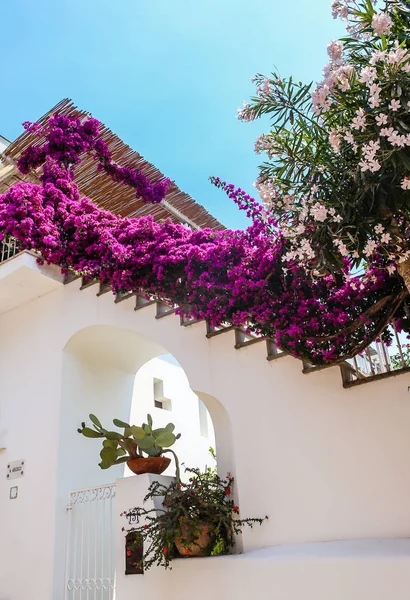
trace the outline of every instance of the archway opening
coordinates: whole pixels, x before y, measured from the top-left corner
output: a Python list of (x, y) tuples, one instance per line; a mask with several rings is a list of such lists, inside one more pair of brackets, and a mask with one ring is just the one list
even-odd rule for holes
[[(216, 446), (214, 426), (211, 415), (205, 403), (191, 388), (187, 375), (178, 361), (170, 354), (163, 354), (155, 357), (146, 362), (137, 372), (135, 379), (129, 423), (139, 425), (147, 420), (147, 414), (152, 415), (154, 427), (163, 428), (169, 423), (175, 424), (175, 433), (181, 433), (181, 437), (173, 447), (179, 459), (181, 466), (181, 475), (184, 476), (184, 466), (203, 470), (216, 467), (215, 452)], [(176, 468), (172, 462), (163, 475), (173, 476)], [(124, 476), (132, 475), (130, 470), (125, 466)]]
[[(90, 426), (89, 413), (96, 414), (105, 428), (114, 428), (112, 422), (114, 418), (140, 426), (146, 419), (148, 414), (152, 415), (155, 427), (162, 427), (169, 422), (175, 423), (175, 431), (182, 435), (173, 448), (181, 462), (190, 467), (206, 468), (216, 466), (209, 448), (216, 452), (219, 472), (223, 475), (234, 470), (234, 460), (230, 420), (225, 409), (216, 398), (205, 392), (191, 388), (189, 377), (180, 363), (161, 344), (138, 333), (115, 326), (100, 325), (87, 327), (77, 332), (66, 345), (63, 358), (63, 397), (60, 419), (60, 468), (64, 475), (60, 479), (59, 493), (63, 494), (72, 490), (110, 483), (130, 472), (122, 464), (103, 471), (98, 467), (101, 439), (91, 440), (78, 435), (77, 429), (84, 420)], [(170, 466), (166, 474), (172, 475), (175, 468)]]

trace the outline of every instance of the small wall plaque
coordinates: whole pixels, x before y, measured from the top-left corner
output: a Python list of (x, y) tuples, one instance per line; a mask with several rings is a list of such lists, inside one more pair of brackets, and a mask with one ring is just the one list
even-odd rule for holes
[(10, 488), (10, 493), (9, 498), (12, 499), (16, 499), (18, 496), (18, 486), (14, 486)]
[(139, 516), (130, 512), (126, 516), (130, 525), (135, 525), (139, 523)]
[(25, 469), (24, 464), (25, 466), (25, 461), (23, 460), (17, 460), (19, 461), (15, 461), (8, 463), (7, 468), (7, 474), (6, 478), (9, 480), (15, 479), (23, 476), (24, 474)]

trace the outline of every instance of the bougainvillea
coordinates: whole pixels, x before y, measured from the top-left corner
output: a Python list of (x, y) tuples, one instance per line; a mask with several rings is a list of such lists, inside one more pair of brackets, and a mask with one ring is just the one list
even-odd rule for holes
[[(58, 164), (62, 164), (72, 176), (74, 172), (73, 167), (80, 162), (80, 154), (93, 150), (98, 161), (98, 170), (106, 172), (113, 180), (135, 188), (137, 197), (145, 202), (158, 203), (163, 200), (171, 183), (170, 179), (165, 179), (154, 184), (139, 170), (118, 166), (112, 159), (111, 154), (106, 143), (98, 136), (100, 124), (96, 119), (90, 118), (82, 120), (76, 117), (69, 117), (58, 114), (49, 119), (47, 123), (42, 127), (37, 123), (24, 122), (24, 126), (27, 131), (38, 135), (41, 140), (45, 138), (44, 142), (37, 145), (32, 145), (27, 148), (20, 158), (17, 166), (23, 174), (27, 174), (31, 169), (36, 169), (51, 159)], [(44, 173), (42, 178), (43, 182), (48, 173)]]
[(81, 197), (75, 179), (75, 169), (86, 152), (95, 156), (98, 167), (117, 180), (132, 186), (144, 201), (155, 202), (164, 195), (169, 182), (153, 185), (140, 173), (114, 165), (108, 150), (99, 136), (99, 123), (93, 119), (84, 120), (57, 115), (43, 125), (29, 124), (30, 131), (38, 134), (39, 143), (26, 149), (19, 160), (19, 167), (25, 174), (31, 169), (42, 169), (39, 184), (20, 182), (0, 196), (0, 239), (10, 235), (17, 239), (21, 248), (39, 251), (43, 260), (60, 265), (64, 271), (71, 269), (89, 278), (97, 278), (111, 285), (114, 292), (141, 290), (179, 305), (178, 312), (197, 318), (206, 318), (213, 324), (232, 323), (277, 339), (281, 347), (296, 356), (317, 364), (336, 362), (354, 354), (378, 336), (388, 321), (394, 317), (400, 327), (408, 330), (409, 324), (404, 305), (407, 293), (400, 276), (386, 272), (382, 258), (375, 257), (365, 276), (351, 276), (348, 260), (338, 273), (320, 278), (311, 278), (302, 267), (295, 265), (284, 271), (282, 259), (288, 248), (288, 240), (277, 231), (275, 219), (266, 215), (262, 206), (243, 191), (216, 179), (213, 183), (224, 190), (252, 219), (252, 225), (244, 231), (215, 231), (208, 229), (194, 231), (170, 221), (159, 224), (151, 217), (123, 218), (101, 209), (87, 198)]

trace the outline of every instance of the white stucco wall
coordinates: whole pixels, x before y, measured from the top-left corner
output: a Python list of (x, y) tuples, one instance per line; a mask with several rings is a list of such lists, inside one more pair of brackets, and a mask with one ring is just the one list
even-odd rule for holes
[[(209, 447), (215, 448), (215, 437), (211, 418), (205, 406), (203, 416), (206, 426), (201, 429), (200, 401), (197, 395), (190, 389), (189, 382), (181, 366), (176, 363), (169, 362), (166, 355), (162, 358), (155, 358), (150, 360), (139, 369), (135, 379), (130, 419), (130, 423), (139, 425), (146, 421), (147, 413), (151, 414), (155, 427), (162, 427), (171, 421), (175, 426), (175, 433), (181, 433), (181, 437), (172, 448), (177, 453), (181, 466), (181, 474), (183, 475), (183, 464), (189, 467), (207, 468), (207, 466), (214, 467), (215, 463), (209, 451)], [(155, 408), (154, 387), (154, 379), (162, 381), (164, 396), (168, 401), (163, 403), (166, 408)], [(164, 475), (172, 476), (176, 473), (172, 454), (167, 455), (173, 460)], [(125, 470), (125, 476), (133, 475), (126, 465)]]
[[(104, 418), (127, 418), (131, 407), (133, 374), (148, 360), (163, 353), (172, 353), (184, 369), (192, 390), (204, 399), (214, 422), (219, 467), (234, 472), (242, 516), (270, 515), (268, 524), (243, 534), (245, 552), (268, 546), (344, 540), (410, 537), (410, 375), (403, 375), (344, 391), (338, 368), (302, 375), (300, 362), (287, 357), (268, 363), (263, 343), (234, 351), (234, 332), (206, 340), (203, 322), (183, 329), (175, 315), (156, 320), (154, 305), (135, 312), (132, 298), (116, 305), (109, 293), (97, 299), (95, 286), (79, 292), (80, 281), (55, 289), (0, 316), (0, 436), (5, 450), (0, 451), (0, 532), (0, 599), (27, 600), (35, 589), (37, 598), (61, 600), (66, 515), (64, 506), (70, 489), (111, 481), (122, 473), (98, 470), (98, 448), (78, 435), (75, 429), (90, 411)], [(382, 586), (381, 577), (394, 577), (401, 590), (408, 581), (408, 554), (390, 558), (381, 569), (379, 560), (367, 561), (363, 574)], [(19, 484), (19, 498), (9, 501), (9, 484), (4, 476), (8, 461), (26, 459), (26, 472)], [(295, 579), (305, 568), (299, 559), (272, 578), (275, 582), (286, 576)], [(230, 558), (214, 567), (218, 569), (240, 559)], [(328, 590), (317, 598), (340, 598)], [(354, 553), (347, 562), (352, 570), (356, 561)], [(290, 592), (282, 598), (299, 598)], [(184, 581), (192, 581), (187, 570)]]
[[(380, 539), (319, 542), (270, 547), (230, 556), (202, 558), (183, 558), (172, 561), (172, 570), (155, 567), (142, 575), (125, 575), (125, 553), (124, 534), (121, 530), (125, 519), (119, 519), (117, 523), (116, 545), (117, 549), (117, 572), (116, 600), (134, 598), (166, 598), (170, 600), (201, 600), (233, 598), (240, 600), (249, 600), (262, 598), (284, 600), (398, 600), (407, 600), (410, 596), (410, 539)], [(145, 476), (145, 479), (118, 479), (116, 488), (118, 505), (123, 508), (141, 504), (146, 489), (155, 476)], [(147, 508), (154, 508), (151, 503)]]

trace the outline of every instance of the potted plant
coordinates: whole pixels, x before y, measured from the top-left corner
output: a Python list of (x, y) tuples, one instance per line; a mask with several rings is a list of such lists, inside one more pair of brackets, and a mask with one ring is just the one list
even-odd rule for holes
[(170, 452), (174, 456), (176, 467), (176, 478), (179, 482), (179, 464), (177, 456), (174, 451), (169, 448), (179, 439), (181, 434), (173, 434), (175, 427), (171, 422), (163, 428), (154, 429), (151, 415), (147, 414), (147, 422), (141, 426), (130, 425), (118, 419), (113, 419), (113, 424), (118, 428), (124, 429), (121, 433), (103, 428), (98, 418), (91, 413), (89, 416), (94, 428), (87, 427), (83, 421), (77, 432), (89, 438), (104, 438), (103, 447), (100, 453), (101, 461), (98, 466), (103, 469), (126, 462), (129, 468), (136, 474), (150, 473), (161, 474), (169, 465), (171, 459), (163, 455)]
[(166, 486), (157, 481), (153, 481), (143, 502), (161, 497), (163, 509), (148, 509), (138, 507), (123, 513), (130, 520), (139, 524), (128, 529), (128, 533), (136, 532), (139, 545), (143, 541), (142, 566), (145, 570), (156, 564), (170, 569), (170, 562), (176, 557), (217, 556), (229, 553), (235, 542), (235, 535), (242, 534), (242, 528), (247, 525), (251, 527), (255, 524), (261, 524), (269, 517), (240, 519), (239, 514), (239, 507), (235, 505), (232, 495), (233, 478), (229, 475), (224, 479), (220, 478), (214, 470), (209, 469), (202, 473), (199, 469), (185, 468), (190, 475), (188, 483), (176, 481)]

